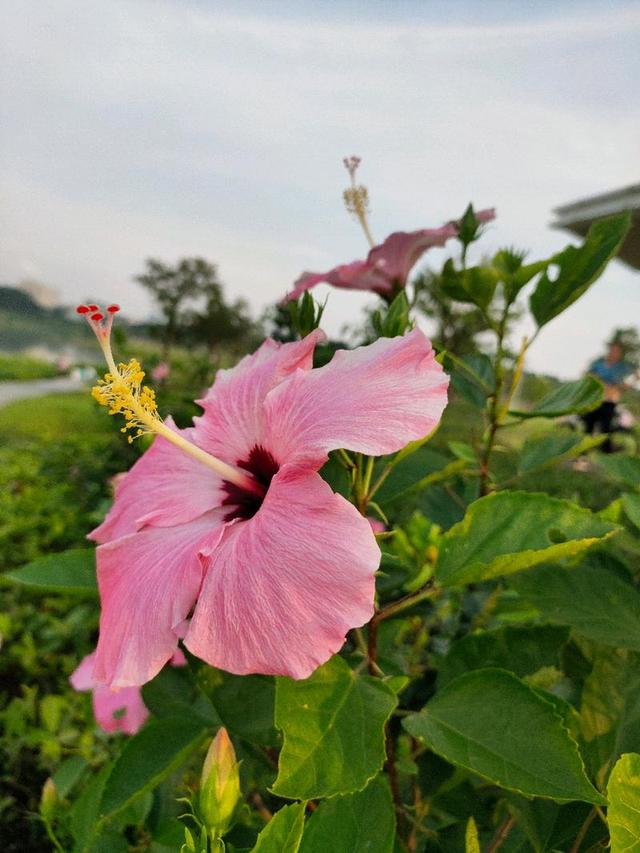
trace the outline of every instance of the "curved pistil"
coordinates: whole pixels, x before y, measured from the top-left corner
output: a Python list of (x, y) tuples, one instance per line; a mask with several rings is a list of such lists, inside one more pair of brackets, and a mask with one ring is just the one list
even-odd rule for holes
[(108, 407), (110, 414), (122, 414), (126, 422), (121, 432), (134, 431), (128, 437), (129, 442), (146, 433), (154, 433), (160, 435), (180, 449), (213, 470), (223, 479), (250, 493), (260, 496), (264, 495), (265, 489), (254, 477), (208, 453), (165, 425), (157, 412), (154, 390), (142, 384), (145, 374), (136, 359), (131, 359), (127, 364), (115, 362), (110, 343), (110, 334), (114, 316), (120, 309), (118, 305), (108, 305), (105, 316), (97, 305), (79, 305), (75, 311), (85, 317), (99, 343), (109, 370), (93, 389), (92, 394), (99, 403)]

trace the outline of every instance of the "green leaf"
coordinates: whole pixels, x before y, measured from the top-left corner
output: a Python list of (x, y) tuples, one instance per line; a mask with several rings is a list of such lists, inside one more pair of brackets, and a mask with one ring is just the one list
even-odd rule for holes
[(143, 700), (148, 709), (157, 717), (177, 717), (183, 714), (199, 716), (207, 725), (220, 726), (222, 722), (209, 699), (201, 692), (197, 690), (191, 673), (186, 666), (176, 667), (168, 665), (164, 667), (156, 677), (142, 687), (142, 694)]
[(453, 388), (462, 396), (478, 408), (484, 408), (488, 397), (495, 391), (495, 373), (494, 366), (490, 358), (484, 354), (479, 353), (458, 357), (451, 353), (447, 353), (445, 360), (446, 369), (451, 373)]
[(630, 214), (624, 213), (596, 221), (591, 225), (582, 247), (569, 246), (551, 259), (551, 263), (559, 267), (558, 277), (551, 281), (548, 270), (542, 275), (530, 297), (530, 308), (539, 327), (544, 325), (558, 315), (579, 298), (602, 273), (611, 259), (616, 255), (629, 229), (631, 222)]
[(451, 459), (430, 447), (420, 447), (411, 454), (399, 460), (393, 459), (388, 463), (384, 458), (376, 466), (373, 477), (374, 481), (389, 463), (394, 466), (376, 493), (375, 501), (383, 505), (396, 499), (407, 492), (416, 488), (417, 484), (426, 478), (442, 470)]
[(394, 337), (404, 334), (408, 327), (410, 320), (409, 313), (410, 309), (405, 290), (401, 290), (392, 302), (386, 311), (376, 311), (372, 316), (372, 321), (376, 332), (379, 337)]
[(488, 308), (492, 300), (500, 277), (492, 267), (482, 266), (478, 266), (466, 269), (462, 274), (462, 285), (468, 296), (467, 301), (471, 302), (484, 310)]
[(640, 742), (640, 655), (627, 649), (597, 648), (593, 660), (593, 667), (582, 688), (579, 712), (579, 723), (584, 756), (591, 773), (599, 784), (603, 785), (610, 768), (623, 752), (634, 750)]
[(462, 674), (471, 670), (489, 667), (496, 667), (507, 670), (520, 677), (532, 675), (544, 667), (560, 667), (560, 655), (562, 647), (567, 641), (569, 632), (567, 628), (547, 625), (536, 626), (508, 626), (495, 630), (467, 635), (453, 644), (438, 670), (438, 685), (439, 689)]
[(74, 851), (82, 851), (82, 853), (93, 853), (95, 841), (102, 828), (98, 822), (100, 802), (106, 781), (112, 769), (112, 765), (108, 764), (96, 775), (88, 781), (77, 800), (73, 804), (70, 811), (71, 831), (75, 842)]
[(75, 549), (41, 557), (16, 570), (7, 573), (3, 576), (19, 583), (47, 591), (74, 592), (88, 593), (97, 592), (95, 561), (95, 551), (91, 549)]
[(509, 414), (523, 418), (544, 417), (557, 417), (569, 414), (581, 414), (593, 410), (603, 402), (604, 385), (592, 376), (586, 376), (572, 382), (563, 383), (546, 395), (529, 410), (512, 410)]
[[(569, 850), (578, 833), (592, 810), (591, 806), (585, 803), (576, 802), (560, 805), (548, 800), (537, 799), (527, 799), (515, 794), (508, 794), (511, 809), (517, 819), (517, 826), (523, 830), (535, 853), (551, 853), (551, 851)], [(593, 823), (582, 850), (590, 849), (590, 845), (598, 839), (598, 835), (608, 835), (603, 825), (601, 830)], [(529, 853), (529, 847), (516, 848), (524, 853)]]
[(539, 610), (546, 620), (558, 624), (569, 625), (588, 638), (607, 645), (640, 650), (640, 592), (616, 573), (602, 566), (585, 563), (578, 567), (566, 569), (554, 565), (540, 567), (511, 579), (510, 584), (525, 600)]
[(300, 848), (300, 853), (364, 853), (392, 853), (395, 835), (395, 815), (389, 785), (384, 777), (378, 776), (362, 791), (346, 796), (338, 797), (322, 802), (307, 822)]
[(506, 249), (498, 252), (492, 260), (491, 264), (497, 272), (503, 284), (506, 299), (510, 305), (514, 302), (522, 288), (541, 272), (546, 269), (550, 262), (549, 260), (538, 261), (525, 265), (523, 263), (526, 254), (510, 249)]
[(198, 684), (213, 705), (224, 725), (230, 732), (251, 742), (263, 745), (278, 745), (279, 737), (274, 725), (275, 699), (275, 683), (273, 677), (261, 675), (238, 676), (208, 667), (202, 667), (198, 674)]
[(62, 799), (66, 798), (69, 793), (79, 780), (88, 765), (86, 760), (81, 755), (75, 755), (64, 761), (57, 769), (52, 778), (59, 796)]
[(599, 463), (604, 469), (608, 476), (626, 486), (636, 490), (640, 489), (640, 457), (634, 456), (628, 456), (620, 454), (611, 454), (609, 455), (604, 455), (599, 459)]
[(421, 712), (405, 718), (404, 725), (410, 734), (421, 739), (431, 749), (449, 761), (474, 772), (500, 786), (530, 796), (539, 796), (562, 802), (577, 800), (600, 804), (606, 802), (591, 784), (586, 776), (577, 745), (551, 703), (510, 673), (499, 669), (483, 669), (462, 675), (434, 696)]
[(189, 754), (201, 744), (206, 734), (206, 728), (200, 719), (184, 715), (179, 717), (152, 721), (134, 736), (127, 741), (115, 762), (105, 785), (101, 800), (100, 813), (103, 818), (107, 818), (122, 810), (145, 793), (151, 790), (185, 761)]
[(493, 298), (500, 276), (499, 271), (489, 266), (481, 266), (469, 268), (462, 270), (456, 270), (450, 258), (444, 265), (441, 276), (441, 286), (446, 295), (457, 301), (474, 304), (483, 309), (487, 309)]
[(611, 853), (640, 853), (640, 756), (636, 753), (627, 753), (620, 758), (613, 769), (608, 784), (608, 794), (609, 804), (607, 815), (611, 844)]
[(522, 474), (560, 463), (586, 452), (604, 441), (605, 436), (583, 436), (579, 433), (568, 430), (555, 430), (543, 434), (530, 437), (523, 444), (518, 461), (518, 473)]
[(312, 799), (361, 790), (381, 768), (385, 757), (384, 725), (398, 702), (394, 692), (378, 679), (354, 673), (342, 658), (335, 656), (308, 679), (301, 681), (279, 676), (276, 691), (276, 724), (283, 732), (284, 744), (280, 754), (278, 775), (271, 791), (279, 796), (294, 799)]
[(440, 584), (447, 586), (471, 583), (521, 571), (539, 564), (581, 553), (609, 536), (620, 528), (599, 518), (587, 510), (568, 502), (537, 493), (503, 491), (481, 498), (470, 505), (462, 521), (453, 526), (443, 537), (436, 566), (436, 577)]
[(623, 510), (627, 517), (636, 528), (640, 530), (640, 495), (636, 494), (624, 494), (621, 499)]
[(279, 810), (260, 833), (256, 844), (253, 849), (252, 853), (290, 853), (298, 853), (304, 828), (305, 816), (305, 803), (296, 803), (284, 807)]

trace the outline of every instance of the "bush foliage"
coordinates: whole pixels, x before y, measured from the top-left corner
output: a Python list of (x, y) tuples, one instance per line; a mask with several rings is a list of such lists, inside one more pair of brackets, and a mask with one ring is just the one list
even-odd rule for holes
[[(2, 676), (5, 760), (0, 805), (9, 834), (3, 850), (142, 851), (259, 851), (359, 853), (521, 851), (633, 850), (639, 839), (640, 591), (637, 584), (640, 549), (640, 462), (633, 451), (604, 457), (595, 441), (562, 421), (600, 405), (604, 388), (590, 376), (575, 382), (519, 389), (529, 340), (510, 351), (510, 321), (527, 304), (539, 332), (586, 291), (618, 249), (629, 223), (625, 216), (597, 222), (582, 245), (534, 263), (506, 250), (474, 268), (466, 264), (468, 246), (481, 233), (469, 210), (460, 231), (462, 262), (448, 261), (438, 278), (439, 294), (482, 315), (495, 343), (487, 352), (440, 353), (452, 381), (451, 401), (438, 433), (391, 456), (373, 460), (335, 452), (321, 473), (329, 484), (383, 524), (375, 614), (367, 626), (349, 632), (342, 650), (306, 679), (223, 673), (188, 655), (186, 667), (167, 667), (141, 690), (151, 717), (137, 734), (108, 736), (93, 724), (89, 695), (72, 692), (66, 679), (95, 643), (99, 612), (92, 554), (84, 538), (109, 507), (109, 478), (136, 458), (88, 401), (74, 397), (30, 403), (43, 421), (39, 429), (23, 405), (24, 424), (7, 428), (15, 412), (0, 411), (0, 434), (8, 436), (0, 467), (0, 536), (5, 556)], [(224, 726), (239, 758), (240, 802), (220, 837), (201, 830), (205, 780), (200, 774), (208, 744)], [(207, 366), (191, 364), (192, 375), (176, 373), (159, 398), (188, 419), (195, 412), (190, 403), (207, 379)], [(407, 292), (403, 289), (370, 319), (368, 332), (390, 337), (404, 332), (412, 322)], [(312, 327), (318, 320), (306, 293), (292, 314)]]

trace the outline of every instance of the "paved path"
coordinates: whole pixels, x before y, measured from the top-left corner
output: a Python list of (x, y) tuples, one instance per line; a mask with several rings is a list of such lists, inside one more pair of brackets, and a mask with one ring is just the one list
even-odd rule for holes
[(53, 393), (66, 393), (80, 390), (87, 386), (81, 380), (69, 377), (57, 377), (46, 379), (23, 381), (6, 381), (0, 382), (0, 406), (23, 399), (41, 396)]

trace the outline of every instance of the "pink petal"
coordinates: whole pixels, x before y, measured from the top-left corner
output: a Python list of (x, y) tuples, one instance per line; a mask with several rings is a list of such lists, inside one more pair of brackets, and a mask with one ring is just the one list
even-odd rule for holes
[(182, 667), (187, 665), (187, 661), (185, 656), (182, 650), (178, 648), (171, 657), (170, 662), (171, 666), (176, 667)]
[(251, 520), (228, 525), (218, 547), (211, 552), (207, 574), (184, 642), (193, 653), (216, 667), (240, 674), (255, 673), (280, 674), (303, 679), (342, 647), (347, 631), (368, 621), (373, 613), (374, 577), (381, 556), (369, 523), (346, 500), (337, 494), (315, 473), (287, 465), (275, 475), (261, 508)]
[(338, 351), (329, 364), (321, 368), (292, 376), (269, 394), (265, 403), (266, 420), (269, 431), (268, 449), (279, 460), (316, 467), (322, 465), (329, 451), (340, 447), (373, 455), (382, 455), (399, 450), (409, 442), (428, 435), (438, 424), (447, 400), (448, 378), (436, 361), (430, 343), (421, 331), (417, 329), (402, 337), (379, 339), (373, 344), (350, 351)]
[(475, 216), (478, 221), (484, 224), (495, 219), (496, 217), (496, 212), (495, 208), (490, 208), (475, 212)]
[(93, 694), (93, 705), (94, 713), (97, 723), (105, 732), (112, 733), (119, 730), (131, 735), (135, 734), (142, 726), (150, 713), (144, 704), (139, 687), (127, 687), (115, 690), (105, 686), (97, 686)]
[(218, 371), (214, 384), (203, 400), (199, 401), (205, 410), (203, 416), (195, 419), (195, 440), (204, 449), (231, 464), (238, 464), (247, 460), (251, 450), (262, 443), (264, 435), (263, 418), (263, 404), (266, 394), (291, 373), (297, 370), (307, 371), (311, 369), (315, 345), (325, 337), (321, 330), (316, 330), (300, 341), (281, 344), (268, 338), (256, 352), (243, 358), (234, 368)]
[(374, 533), (382, 533), (386, 532), (387, 528), (385, 524), (380, 520), (371, 516), (367, 516), (367, 520), (369, 521), (371, 528)]
[(339, 288), (347, 289), (366, 290), (376, 292), (383, 296), (391, 292), (392, 286), (387, 279), (366, 261), (359, 260), (346, 264), (340, 265), (324, 273), (313, 273), (305, 272), (295, 281), (293, 290), (285, 296), (285, 302), (295, 300), (306, 290), (310, 289), (320, 283), (327, 283)]
[(95, 652), (85, 656), (79, 665), (71, 675), (69, 680), (75, 691), (82, 692), (91, 690), (95, 687), (97, 683), (94, 678), (93, 673), (94, 668)]
[[(156, 437), (150, 448), (132, 467), (119, 483), (116, 489), (115, 501), (104, 522), (88, 535), (100, 544), (140, 530), (144, 525), (167, 526), (184, 523), (192, 520), (221, 503), (223, 497), (220, 492), (221, 481), (213, 471), (161, 437)], [(167, 425), (193, 442), (195, 429), (178, 430), (171, 419), (166, 420)]]
[(169, 528), (148, 528), (97, 548), (97, 566), (101, 603), (100, 635), (95, 659), (94, 676), (99, 682), (115, 687), (138, 686), (153, 678), (176, 651), (178, 640), (177, 631), (194, 604), (202, 581), (202, 566), (198, 551), (201, 547), (216, 544), (222, 532), (223, 524), (223, 510), (206, 513), (194, 522)]
[(395, 232), (388, 236), (382, 244), (374, 247), (370, 252), (366, 263), (372, 268), (376, 269), (388, 279), (391, 284), (401, 287), (405, 285), (410, 271), (424, 252), (433, 247), (443, 247), (447, 240), (457, 235), (457, 230), (451, 223), (436, 229), (423, 229), (412, 232)]

